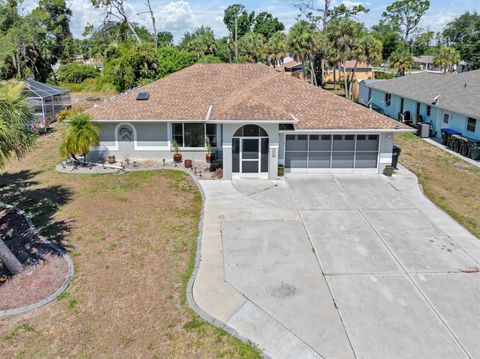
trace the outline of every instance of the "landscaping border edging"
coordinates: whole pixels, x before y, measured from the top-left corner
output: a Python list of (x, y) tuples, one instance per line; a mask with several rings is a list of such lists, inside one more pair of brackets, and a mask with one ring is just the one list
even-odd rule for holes
[(61, 295), (68, 287), (74, 275), (74, 265), (70, 256), (63, 250), (43, 237), (36, 228), (28, 215), (22, 210), (14, 206), (6, 204), (1, 204), (0, 206), (6, 208), (13, 210), (24, 217), (30, 229), (38, 238), (57, 252), (64, 258), (68, 266), (68, 274), (62, 285), (53, 293), (46, 298), (38, 302), (25, 306), (13, 309), (4, 310), (0, 310), (0, 318), (12, 316), (29, 312), (44, 306), (51, 302)]

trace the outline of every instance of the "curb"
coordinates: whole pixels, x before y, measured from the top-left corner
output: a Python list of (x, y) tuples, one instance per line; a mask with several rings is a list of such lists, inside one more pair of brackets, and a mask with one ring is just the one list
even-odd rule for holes
[(13, 210), (24, 217), (28, 224), (32, 232), (40, 238), (40, 240), (49, 246), (62, 256), (66, 260), (69, 270), (66, 278), (61, 287), (45, 299), (29, 305), (18, 308), (6, 310), (0, 310), (0, 318), (12, 316), (29, 312), (42, 307), (53, 301), (65, 291), (68, 287), (74, 274), (74, 265), (70, 256), (63, 250), (49, 241), (39, 233), (28, 215), (22, 210), (14, 206), (5, 204), (1, 204), (0, 206), (6, 208)]
[[(229, 334), (247, 344), (254, 344), (252, 341), (242, 336), (233, 328), (227, 324), (215, 318), (202, 309), (196, 302), (193, 295), (193, 288), (200, 265), (201, 259), (201, 249), (203, 238), (203, 229), (205, 205), (205, 194), (197, 178), (191, 173), (183, 169), (176, 169), (188, 173), (197, 186), (201, 194), (202, 200), (202, 206), (198, 228), (199, 228), (199, 235), (197, 239), (197, 247), (195, 263), (192, 273), (187, 285), (186, 294), (187, 301), (190, 307), (204, 320), (216, 327), (223, 330)], [(263, 358), (270, 358), (263, 353), (262, 353)]]

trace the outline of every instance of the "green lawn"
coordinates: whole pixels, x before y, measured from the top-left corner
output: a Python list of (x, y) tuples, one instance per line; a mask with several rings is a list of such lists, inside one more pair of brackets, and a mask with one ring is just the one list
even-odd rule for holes
[(480, 168), (474, 166), (421, 139), (413, 134), (395, 135), (395, 142), (402, 150), (400, 158), (401, 163), (416, 174), (427, 196), (436, 204), (444, 210), (475, 235), (480, 238)]
[(76, 273), (68, 290), (58, 299), (42, 309), (28, 314), (0, 320), (0, 358), (243, 358), (260, 358), (260, 353), (251, 346), (243, 343), (200, 319), (186, 304), (185, 287), (193, 269), (201, 204), (201, 197), (193, 181), (183, 172), (169, 171), (141, 172), (107, 175), (67, 175), (58, 173), (53, 169), (59, 161), (58, 153), (59, 135), (40, 138), (36, 149), (20, 161), (13, 161), (0, 176), (0, 200), (17, 205), (27, 210), (43, 234), (68, 250), (75, 264)]

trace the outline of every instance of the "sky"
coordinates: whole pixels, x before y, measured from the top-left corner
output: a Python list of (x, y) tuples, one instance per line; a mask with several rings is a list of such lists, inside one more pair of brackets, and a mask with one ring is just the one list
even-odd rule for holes
[[(294, 5), (297, 0), (249, 0), (245, 1), (207, 0), (151, 0), (152, 5), (157, 25), (157, 31), (169, 31), (174, 34), (176, 43), (180, 40), (185, 31), (191, 31), (202, 25), (210, 26), (218, 37), (227, 35), (227, 30), (223, 23), (223, 12), (226, 7), (234, 3), (241, 3), (250, 11), (260, 12), (267, 11), (280, 19), (288, 29), (296, 20), (299, 13)], [(438, 31), (455, 18), (467, 11), (480, 11), (480, 0), (430, 0), (431, 5), (429, 10), (420, 23), (420, 27), (425, 30)], [(74, 36), (80, 39), (86, 24), (101, 25), (105, 13), (100, 9), (95, 9), (91, 4), (91, 0), (67, 0), (73, 13), (71, 21), (71, 29)], [(386, 7), (394, 0), (369, 0), (363, 1), (337, 0), (337, 4), (342, 2), (348, 5), (361, 4), (371, 10), (366, 14), (357, 15), (357, 20), (363, 22), (368, 27), (377, 23)], [(130, 20), (146, 26), (151, 29), (151, 22), (149, 14), (141, 13), (146, 11), (145, 0), (127, 0), (126, 5)], [(24, 11), (27, 12), (37, 6), (37, 0), (24, 0), (23, 5)]]

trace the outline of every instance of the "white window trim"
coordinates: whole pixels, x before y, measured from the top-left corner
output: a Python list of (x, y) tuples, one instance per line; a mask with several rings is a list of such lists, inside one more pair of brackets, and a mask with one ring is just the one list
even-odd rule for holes
[(114, 146), (104, 146), (110, 151), (119, 151), (119, 129), (123, 126), (128, 126), (132, 129), (133, 135), (134, 151), (155, 151), (170, 150), (170, 145), (164, 146), (142, 146), (138, 145), (137, 136), (137, 131), (135, 127), (132, 123), (128, 122), (121, 122), (117, 124), (114, 130), (115, 144)]
[[(446, 125), (450, 125), (451, 117), (451, 113), (449, 112), (443, 111), (442, 116), (442, 120), (441, 118), (442, 124)], [(445, 122), (445, 115), (448, 115), (448, 122)]]
[[(212, 123), (204, 122), (198, 122), (204, 125), (204, 131), (205, 145), (202, 147), (189, 147), (179, 146), (180, 151), (191, 152), (205, 152), (207, 149), (206, 143), (207, 135), (207, 125)], [(185, 137), (184, 124), (187, 123), (199, 123), (197, 122), (193, 122), (175, 121), (177, 122), (172, 122), (168, 124), (168, 135), (169, 149), (173, 148), (171, 147), (173, 143), (173, 124), (180, 123), (182, 124), (182, 134), (183, 144), (185, 141)], [(215, 127), (215, 131), (216, 131), (215, 135), (217, 138), (217, 148), (218, 146), (218, 127)]]
[[(478, 124), (478, 119), (470, 116), (467, 116), (466, 121), (466, 131), (468, 131), (470, 133), (476, 133)], [(469, 130), (468, 127), (468, 120), (471, 119), (475, 120), (475, 127), (474, 131)]]

